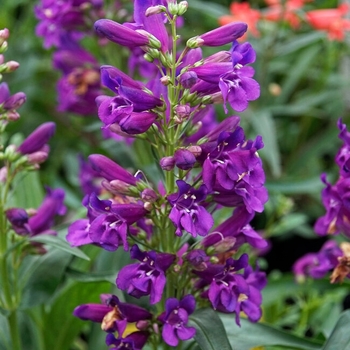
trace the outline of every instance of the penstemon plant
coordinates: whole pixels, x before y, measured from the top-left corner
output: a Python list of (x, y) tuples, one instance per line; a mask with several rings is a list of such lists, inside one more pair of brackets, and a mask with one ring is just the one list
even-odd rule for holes
[[(41, 164), (47, 159), (49, 152), (48, 142), (55, 132), (55, 122), (46, 122), (38, 127), (21, 142), (14, 142), (15, 138), (10, 138), (6, 128), (9, 123), (15, 123), (20, 117), (17, 110), (26, 100), (26, 96), (22, 91), (11, 95), (7, 83), (3, 82), (0, 85), (0, 134), (1, 142), (0, 159), (1, 163), (0, 174), (0, 305), (1, 315), (5, 317), (7, 325), (1, 324), (9, 329), (11, 344), (7, 347), (16, 350), (22, 349), (18, 318), (18, 312), (21, 307), (21, 302), (26, 283), (21, 279), (26, 266), (32, 261), (31, 257), (46, 254), (47, 250), (37, 239), (39, 234), (56, 235), (56, 232), (52, 228), (56, 214), (63, 215), (66, 209), (63, 203), (65, 194), (62, 189), (53, 189), (47, 188), (47, 193), (38, 209), (18, 207), (24, 204), (21, 184), (28, 174), (39, 169)], [(0, 73), (9, 73), (17, 69), (20, 65), (14, 61), (5, 61), (4, 53), (8, 48), (7, 40), (10, 34), (8, 29), (2, 29), (0, 33)], [(36, 182), (31, 177), (32, 185)], [(29, 279), (31, 275), (24, 278)], [(38, 192), (35, 197), (39, 197)]]
[[(98, 35), (128, 49), (135, 65), (141, 66), (142, 83), (112, 65), (105, 65), (100, 68), (102, 84), (113, 93), (97, 97), (98, 115), (104, 128), (121, 136), (132, 137), (143, 143), (144, 152), (150, 151), (158, 167), (158, 175), (149, 176), (140, 170), (133, 174), (101, 153), (89, 155), (90, 179), (85, 171), (85, 181), (91, 183), (82, 204), (87, 208), (87, 218), (76, 220), (68, 229), (67, 241), (74, 247), (91, 244), (112, 252), (122, 249), (129, 253), (134, 262), (125, 266), (117, 273), (116, 284), (118, 289), (135, 298), (134, 303), (124, 301), (112, 294), (101, 294), (101, 304), (83, 304), (74, 309), (74, 315), (82, 319), (98, 322), (107, 334), (105, 343), (113, 349), (142, 349), (147, 345), (154, 349), (191, 348), (201, 341), (198, 318), (204, 311), (217, 325), (221, 322), (214, 310), (235, 315), (235, 321), (239, 326), (241, 311), (253, 323), (261, 318), (261, 291), (266, 283), (265, 273), (249, 264), (256, 255), (250, 247), (260, 250), (268, 243), (249, 225), (256, 212), (261, 212), (268, 197), (264, 184), (265, 176), (257, 151), (263, 147), (262, 137), (258, 136), (254, 141), (246, 139), (238, 116), (232, 115), (219, 122), (215, 118), (214, 104), (222, 104), (227, 115), (229, 106), (239, 112), (247, 109), (249, 101), (259, 98), (259, 84), (253, 79), (254, 69), (248, 65), (255, 61), (255, 52), (250, 44), (236, 41), (248, 30), (245, 23), (232, 23), (189, 39), (184, 47), (178, 32), (178, 20), (187, 10), (188, 2), (134, 0), (134, 22), (120, 24), (109, 19), (101, 19), (94, 23)], [(201, 47), (217, 47), (232, 43), (229, 51), (219, 51), (204, 58)], [(137, 299), (147, 297), (148, 308), (139, 306)], [(209, 336), (222, 340), (225, 332)]]

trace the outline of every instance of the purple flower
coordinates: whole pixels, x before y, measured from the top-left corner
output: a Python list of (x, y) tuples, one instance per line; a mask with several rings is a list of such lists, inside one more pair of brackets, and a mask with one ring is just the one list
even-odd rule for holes
[(5, 113), (9, 114), (14, 115), (18, 118), (19, 116), (15, 110), (19, 108), (26, 100), (26, 96), (23, 92), (19, 92), (13, 95), (10, 95), (10, 92), (8, 86), (5, 82), (1, 83), (0, 84), (0, 114)]
[(150, 16), (146, 16), (146, 11), (150, 6), (161, 4), (161, 1), (157, 0), (156, 2), (151, 0), (134, 0), (134, 19), (136, 24), (159, 40), (160, 44), (161, 42), (160, 48), (162, 52), (168, 51), (169, 43), (169, 36), (166, 29), (164, 22), (164, 15), (160, 13), (158, 14), (153, 14)]
[(76, 307), (73, 313), (73, 315), (83, 320), (90, 320), (94, 322), (101, 323), (101, 328), (107, 332), (114, 332), (118, 330), (122, 335), (126, 328), (127, 324), (150, 319), (152, 318), (152, 314), (145, 309), (129, 303), (120, 302), (117, 296), (110, 294), (102, 294), (100, 297), (103, 304), (84, 304)]
[(207, 236), (202, 240), (201, 245), (206, 248), (213, 247), (215, 248), (215, 252), (225, 252), (233, 249), (236, 250), (246, 242), (255, 248), (261, 249), (267, 247), (267, 241), (260, 236), (248, 223), (254, 218), (254, 213), (249, 213), (244, 206), (241, 205), (235, 209), (232, 216), (216, 227), (214, 231)]
[(47, 234), (56, 235), (56, 231), (51, 229), (54, 224), (55, 215), (64, 215), (66, 211), (66, 208), (63, 203), (65, 194), (62, 189), (53, 189), (47, 188), (47, 193), (40, 207), (37, 209), (35, 214), (30, 217), (27, 214), (24, 209), (18, 208), (11, 208), (6, 211), (6, 215), (11, 224), (15, 232), (21, 235), (28, 235), (31, 237), (41, 234)]
[(169, 216), (170, 219), (176, 227), (175, 235), (182, 236), (182, 231), (185, 230), (194, 237), (198, 235), (203, 236), (207, 235), (214, 223), (212, 216), (208, 213), (204, 207), (198, 204), (206, 199), (207, 192), (206, 185), (201, 185), (199, 189), (195, 189), (185, 182), (181, 180), (177, 180), (177, 185), (179, 189), (179, 192), (168, 196), (168, 200), (172, 206)]
[(56, 127), (55, 123), (51, 122), (47, 122), (42, 124), (31, 133), (21, 144), (17, 149), (17, 151), (24, 155), (32, 154), (39, 151), (46, 150), (45, 145), (47, 148), (47, 143), (52, 136), (55, 132)]
[(322, 190), (322, 202), (326, 209), (326, 214), (317, 220), (314, 227), (315, 232), (320, 235), (333, 234), (338, 234), (342, 231), (345, 235), (350, 236), (350, 226), (349, 222), (350, 216), (350, 208), (349, 204), (350, 196), (350, 177), (346, 178), (340, 177), (336, 184), (333, 187), (326, 179), (326, 175), (322, 173), (321, 180), (326, 184), (326, 188)]
[(194, 48), (201, 46), (221, 46), (232, 42), (244, 35), (247, 29), (247, 24), (240, 22), (234, 22), (229, 24), (228, 24), (215, 29), (199, 36), (189, 39), (187, 43), (187, 46)]
[(146, 46), (150, 45), (150, 40), (148, 36), (142, 33), (142, 34), (132, 29), (125, 25), (123, 25), (108, 19), (101, 19), (95, 22), (95, 31), (100, 35), (117, 44), (131, 48), (142, 46)]
[(267, 190), (263, 187), (265, 178), (261, 160), (257, 154), (257, 150), (264, 147), (260, 136), (254, 141), (245, 141), (242, 127), (238, 127), (232, 132), (224, 132), (220, 133), (217, 142), (210, 142), (201, 145), (202, 149), (202, 158), (207, 157), (204, 161), (202, 174), (203, 180), (209, 191), (216, 191), (213, 197), (216, 202), (225, 206), (236, 206), (243, 201), (249, 213), (253, 211), (262, 212), (264, 203), (267, 201)]
[(73, 223), (69, 229), (68, 234), (66, 238), (72, 246), (78, 246), (84, 244), (93, 243), (107, 250), (112, 251), (116, 250), (122, 244), (126, 252), (129, 248), (127, 238), (129, 226), (133, 224), (145, 216), (147, 212), (143, 205), (135, 204), (114, 204), (109, 200), (99, 200), (94, 192), (89, 197), (87, 205), (88, 207), (88, 213), (90, 220), (89, 224), (86, 220), (79, 220)]
[[(225, 266), (219, 265), (210, 265), (207, 270), (194, 272), (209, 284), (209, 289), (203, 296), (207, 295), (214, 309), (226, 313), (236, 313), (236, 324), (240, 326), (240, 312), (243, 311), (247, 315), (249, 320), (256, 323), (260, 318), (262, 313), (260, 307), (262, 300), (261, 291), (266, 284), (266, 278), (265, 273), (253, 270), (248, 264), (248, 255), (244, 254), (237, 260), (230, 258), (226, 260)], [(243, 275), (237, 272), (244, 268)]]
[(163, 323), (162, 336), (166, 344), (174, 347), (178, 346), (179, 340), (188, 340), (194, 337), (196, 330), (194, 327), (189, 327), (187, 326), (189, 315), (193, 313), (195, 309), (195, 298), (191, 295), (185, 295), (180, 301), (175, 298), (169, 298), (166, 300), (165, 307), (166, 310), (159, 317), (160, 321)]
[(129, 185), (135, 186), (138, 180), (138, 179), (131, 174), (119, 165), (111, 160), (105, 156), (98, 154), (91, 154), (88, 158), (93, 170), (94, 170), (102, 177), (109, 181), (118, 180), (123, 182)]
[(123, 267), (119, 272), (116, 282), (118, 288), (137, 298), (143, 296), (150, 295), (150, 304), (156, 304), (161, 300), (163, 291), (166, 281), (165, 272), (175, 260), (175, 255), (166, 253), (157, 253), (153, 251), (147, 252), (142, 252), (135, 244), (130, 251), (131, 258), (138, 260), (142, 262)]
[(144, 346), (146, 343), (149, 336), (149, 333), (145, 331), (141, 331), (143, 332), (134, 332), (128, 335), (124, 338), (120, 337), (116, 338), (113, 334), (108, 334), (106, 338), (106, 344), (109, 346), (114, 345), (115, 347), (108, 348), (111, 350), (141, 350)]
[(340, 170), (340, 176), (343, 177), (350, 177), (350, 134), (347, 130), (347, 128), (345, 124), (343, 124), (341, 119), (339, 119), (337, 124), (340, 131), (339, 135), (338, 135), (341, 140), (342, 140), (344, 144), (343, 145), (338, 152), (335, 159), (337, 165), (339, 166)]
[(338, 257), (343, 256), (343, 252), (338, 246), (336, 242), (330, 240), (325, 243), (322, 247), (318, 253), (309, 253), (300, 258), (294, 263), (293, 268), (293, 272), (298, 282), (303, 282), (306, 276), (310, 276), (315, 279), (323, 278), (327, 273), (335, 268), (338, 264)]

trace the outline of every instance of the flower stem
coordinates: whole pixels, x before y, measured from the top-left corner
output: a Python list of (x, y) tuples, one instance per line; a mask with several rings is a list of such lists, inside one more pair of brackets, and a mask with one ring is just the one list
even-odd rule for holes
[(17, 312), (18, 311), (14, 311), (9, 315), (8, 319), (10, 331), (11, 338), (12, 344), (12, 350), (21, 350), (20, 336), (18, 327)]

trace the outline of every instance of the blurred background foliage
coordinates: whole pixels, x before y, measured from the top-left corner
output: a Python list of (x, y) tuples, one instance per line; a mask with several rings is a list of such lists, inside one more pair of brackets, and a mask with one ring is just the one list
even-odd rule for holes
[[(314, 30), (303, 22), (296, 30), (284, 21), (273, 22), (265, 21), (258, 24), (260, 37), (247, 36), (257, 53), (255, 78), (261, 84), (261, 98), (250, 103), (249, 109), (240, 114), (248, 139), (258, 134), (263, 136), (265, 147), (260, 153), (264, 162), (270, 198), (264, 213), (256, 217), (252, 224), (271, 240), (270, 249), (260, 260), (261, 267), (269, 272), (269, 283), (264, 293), (264, 321), (291, 331), (301, 337), (311, 337), (322, 342), (329, 336), (341, 312), (348, 302), (349, 284), (334, 287), (326, 280), (297, 285), (290, 272), (293, 262), (306, 252), (318, 250), (325, 240), (313, 234), (313, 224), (318, 217), (325, 213), (319, 196), (323, 186), (319, 178), (321, 173), (326, 172), (331, 182), (335, 180), (337, 170), (334, 163), (334, 157), (340, 145), (336, 123), (340, 116), (349, 126), (350, 118), (350, 64), (347, 58), (350, 52), (350, 41), (329, 41), (326, 33)], [(101, 138), (98, 116), (82, 117), (56, 111), (56, 83), (60, 74), (52, 68), (52, 54), (54, 49), (46, 50), (42, 48), (42, 39), (35, 36), (36, 21), (34, 14), (35, 0), (2, 0), (0, 7), (0, 28), (9, 28), (11, 34), (6, 59), (20, 62), (20, 68), (13, 74), (4, 77), (12, 92), (24, 91), (28, 101), (20, 108), (21, 118), (7, 128), (9, 135), (18, 134), (26, 135), (41, 123), (51, 120), (57, 123), (56, 136), (50, 141), (51, 151), (48, 161), (42, 165), (40, 183), (54, 187), (63, 187), (67, 194), (66, 203), (71, 210), (62, 224), (61, 236), (65, 237), (67, 224), (82, 214), (81, 204), (82, 194), (79, 187), (77, 156), (98, 153), (106, 154), (123, 165), (132, 167), (141, 160), (144, 168), (152, 166), (150, 157), (137, 157), (132, 146)], [(50, 293), (38, 291), (37, 295), (23, 300), (33, 306), (32, 297), (38, 306), (22, 318), (25, 325), (28, 316), (34, 324), (45, 314), (47, 318), (42, 327), (56, 319), (69, 318), (69, 325), (59, 331), (59, 321), (48, 332), (59, 332), (61, 339), (56, 345), (41, 340), (35, 345), (28, 345), (28, 349), (40, 345), (39, 349), (95, 349), (103, 342), (96, 327), (88, 325), (69, 316), (76, 305), (90, 301), (98, 302), (98, 295), (109, 291), (121, 259), (126, 259), (125, 255), (108, 254), (92, 247), (84, 247), (83, 251), (93, 258), (90, 262), (69, 256), (58, 256), (53, 253), (48, 257), (49, 263), (45, 273), (53, 266), (58, 275), (56, 281), (48, 289)], [(189, 0), (189, 9), (185, 16), (182, 32), (184, 40), (218, 26), (218, 18), (229, 13), (230, 0)], [(100, 63), (126, 67), (127, 53), (116, 47), (94, 52)], [(319, 0), (305, 3), (306, 8), (336, 8), (339, 4), (334, 0)], [(265, 10), (265, 1), (249, 1), (250, 7)], [(28, 200), (34, 205), (43, 194), (39, 190)], [(33, 267), (38, 279), (34, 282), (40, 287), (42, 271)], [(216, 107), (220, 119), (226, 118), (221, 105)], [(28, 324), (23, 329), (29, 334), (35, 333)], [(131, 12), (130, 2), (126, 1), (126, 14)], [(82, 338), (75, 338), (82, 331), (86, 335)], [(93, 49), (95, 43), (84, 43)], [(94, 271), (87, 275), (83, 271)]]

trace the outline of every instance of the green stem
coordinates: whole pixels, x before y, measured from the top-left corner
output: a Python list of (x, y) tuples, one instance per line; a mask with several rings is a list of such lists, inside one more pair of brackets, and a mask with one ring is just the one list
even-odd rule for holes
[(12, 344), (12, 350), (21, 350), (20, 336), (18, 327), (17, 312), (18, 311), (13, 311), (8, 318), (9, 325), (11, 338)]

